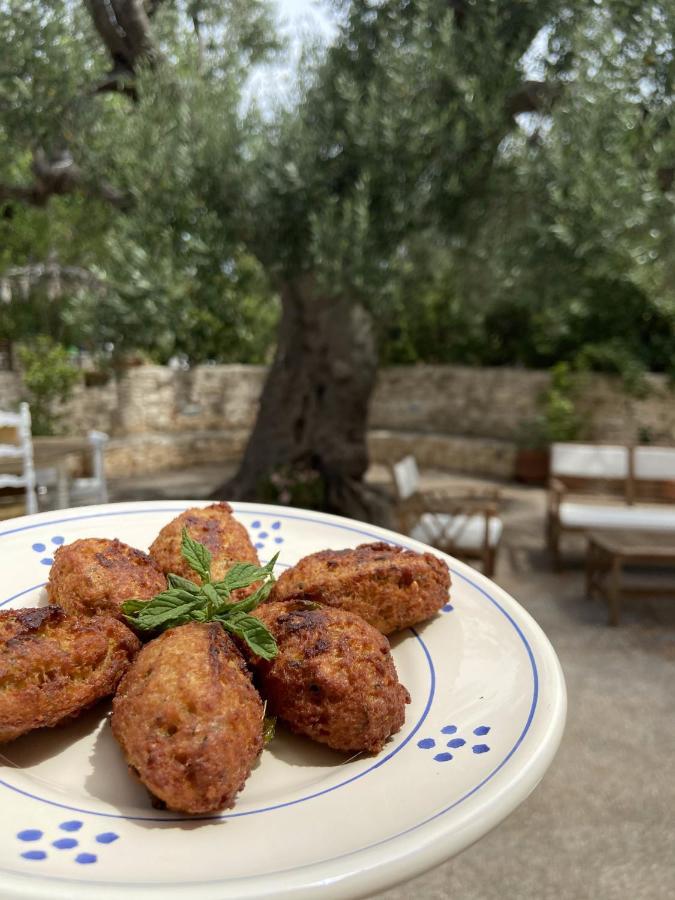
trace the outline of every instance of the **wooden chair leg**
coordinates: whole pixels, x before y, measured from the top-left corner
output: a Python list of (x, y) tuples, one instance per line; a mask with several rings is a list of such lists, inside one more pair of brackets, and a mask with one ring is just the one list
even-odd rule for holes
[(551, 521), (550, 528), (548, 547), (552, 560), (552, 564), (554, 571), (560, 571), (561, 567), (560, 544), (561, 530), (558, 522)]
[(483, 573), (488, 577), (493, 577), (494, 575), (496, 564), (496, 558), (497, 550), (496, 548), (488, 547), (485, 552), (483, 558)]

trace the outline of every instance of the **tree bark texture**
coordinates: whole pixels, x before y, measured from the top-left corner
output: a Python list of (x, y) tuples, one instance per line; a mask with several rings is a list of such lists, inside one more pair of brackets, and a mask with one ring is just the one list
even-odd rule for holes
[(366, 437), (368, 407), (376, 376), (377, 356), (370, 317), (361, 306), (343, 297), (329, 297), (318, 291), (312, 276), (303, 276), (283, 285), (281, 292), (282, 310), (277, 351), (262, 392), (259, 413), (238, 472), (230, 482), (222, 485), (213, 496), (231, 499), (296, 502), (293, 496), (270, 497), (274, 473), (315, 472), (320, 483), (320, 500), (315, 504), (325, 510), (364, 520), (389, 523), (389, 504), (382, 495), (364, 484), (363, 479), (368, 466)]

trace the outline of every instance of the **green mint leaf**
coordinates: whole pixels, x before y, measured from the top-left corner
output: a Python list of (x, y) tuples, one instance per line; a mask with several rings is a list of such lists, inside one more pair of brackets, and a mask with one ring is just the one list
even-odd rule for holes
[(195, 596), (198, 595), (200, 591), (200, 587), (193, 582), (180, 576), (173, 574), (167, 574), (167, 581), (170, 588), (179, 588), (188, 592)]
[(274, 637), (262, 622), (251, 616), (243, 614), (231, 616), (223, 615), (217, 617), (226, 630), (244, 640), (255, 654), (266, 660), (270, 660), (276, 657), (278, 653), (278, 647)]
[(162, 630), (191, 621), (195, 618), (195, 613), (203, 603), (202, 599), (176, 589), (172, 589), (161, 593), (141, 605), (135, 600), (127, 601), (121, 606), (127, 620), (139, 631), (149, 631)]
[(210, 572), (212, 557), (210, 552), (204, 545), (190, 537), (188, 533), (187, 528), (183, 527), (181, 538), (181, 552), (183, 557), (190, 566), (201, 578), (203, 582), (207, 583), (211, 581)]
[(214, 587), (211, 583), (207, 583), (201, 587), (201, 593), (212, 603), (217, 606), (220, 604), (220, 598)]
[(212, 618), (215, 613), (217, 613), (222, 603), (218, 594), (211, 583), (206, 583), (201, 587), (201, 592), (207, 603), (206, 608), (207, 618)]
[(121, 608), (124, 614), (128, 616), (139, 611), (145, 607), (150, 600), (128, 599), (122, 603)]
[(272, 580), (267, 582), (250, 595), (242, 600), (228, 605), (225, 609), (226, 612), (242, 612), (247, 613), (253, 611), (258, 605), (266, 600), (274, 586), (274, 581)]
[(276, 716), (269, 716), (265, 715), (263, 721), (263, 743), (265, 747), (274, 738), (277, 718)]
[(273, 579), (273, 569), (279, 554), (277, 553), (266, 565), (260, 566), (250, 563), (237, 563), (230, 568), (221, 581), (214, 584), (222, 599), (227, 599), (230, 593), (238, 589), (247, 587), (259, 580)]

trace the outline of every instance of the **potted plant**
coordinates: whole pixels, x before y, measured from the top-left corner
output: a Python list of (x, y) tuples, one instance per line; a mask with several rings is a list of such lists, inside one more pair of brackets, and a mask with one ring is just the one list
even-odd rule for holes
[(548, 481), (549, 469), (550, 443), (572, 441), (579, 439), (582, 429), (582, 421), (576, 410), (574, 395), (574, 382), (569, 364), (562, 362), (552, 367), (550, 384), (540, 397), (540, 411), (537, 416), (522, 423), (517, 440), (518, 444), (515, 466), (515, 476), (517, 481), (528, 484), (544, 484)]

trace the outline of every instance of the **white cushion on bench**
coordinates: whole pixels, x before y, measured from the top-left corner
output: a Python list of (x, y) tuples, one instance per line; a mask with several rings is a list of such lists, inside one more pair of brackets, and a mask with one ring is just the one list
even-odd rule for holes
[[(478, 550), (484, 546), (485, 530), (485, 516), (480, 514), (459, 514), (455, 515), (430, 513), (424, 513), (410, 532), (410, 536), (419, 541), (433, 545), (438, 541), (449, 541), (457, 548), (463, 550)], [(500, 540), (503, 529), (502, 519), (491, 515), (488, 526), (488, 542), (490, 547), (496, 547)]]
[(599, 528), (614, 528), (654, 530), (673, 530), (675, 539), (675, 505), (657, 506), (638, 504), (630, 506), (590, 504), (571, 502), (562, 502), (559, 508), (559, 520), (563, 527), (586, 529)]
[(675, 448), (652, 446), (639, 446), (634, 449), (634, 474), (637, 479), (661, 480), (666, 481), (670, 480), (675, 481)]
[(550, 466), (552, 475), (595, 478), (604, 478), (623, 479), (627, 477), (629, 472), (629, 453), (627, 447), (619, 445), (600, 445), (573, 443), (554, 443), (551, 448), (551, 461)]

